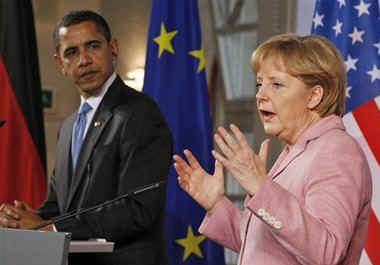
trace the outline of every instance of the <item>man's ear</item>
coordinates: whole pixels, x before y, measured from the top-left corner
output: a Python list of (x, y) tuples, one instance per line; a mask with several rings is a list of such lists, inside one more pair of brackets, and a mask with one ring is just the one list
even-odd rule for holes
[(64, 69), (62, 60), (60, 56), (56, 53), (53, 55), (53, 59), (55, 63), (58, 67), (61, 70), (62, 74), (66, 75), (66, 73)]
[(311, 88), (310, 89), (311, 92), (308, 104), (307, 103), (307, 107), (310, 109), (313, 109), (318, 106), (321, 102), (323, 98), (324, 90), (322, 86), (318, 85), (315, 86)]
[(110, 42), (111, 50), (112, 54), (115, 58), (116, 59), (118, 55), (119, 51), (118, 43), (117, 39), (112, 39)]

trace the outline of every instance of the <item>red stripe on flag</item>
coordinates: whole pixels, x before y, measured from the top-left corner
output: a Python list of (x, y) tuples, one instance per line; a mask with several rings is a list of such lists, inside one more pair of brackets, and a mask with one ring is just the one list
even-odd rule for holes
[(380, 254), (379, 247), (380, 229), (380, 225), (378, 220), (375, 214), (371, 208), (370, 215), (369, 224), (367, 238), (366, 242), (365, 249), (370, 260), (372, 264), (380, 264)]
[(378, 138), (380, 134), (380, 112), (375, 101), (372, 100), (357, 108), (352, 112), (355, 119), (360, 129), (378, 164), (380, 165), (380, 142)]
[[(376, 103), (373, 99), (365, 104), (357, 108), (352, 112), (355, 119), (366, 141), (378, 164), (380, 164), (380, 141), (378, 141), (378, 137), (380, 134), (380, 112)], [(367, 238), (365, 249), (369, 258), (373, 264), (380, 264), (380, 253), (378, 245), (379, 245), (380, 231), (380, 224), (373, 210), (371, 208), (369, 223)]]
[(0, 130), (0, 203), (5, 201), (11, 203), (15, 200), (26, 201), (30, 206), (37, 207), (45, 197), (46, 193), (46, 187), (47, 183), (45, 172), (37, 150), (18, 104), (8, 77), (8, 74), (2, 59), (0, 55), (0, 108), (1, 118), (6, 120), (6, 124)]

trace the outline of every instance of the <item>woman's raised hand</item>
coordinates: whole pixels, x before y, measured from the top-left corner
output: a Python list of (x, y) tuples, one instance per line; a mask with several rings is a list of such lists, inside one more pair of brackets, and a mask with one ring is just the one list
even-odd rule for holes
[(247, 193), (251, 195), (254, 195), (264, 182), (267, 174), (266, 169), (267, 154), (268, 154), (269, 139), (265, 140), (261, 145), (259, 154), (256, 154), (250, 146), (244, 135), (237, 126), (232, 124), (230, 127), (232, 134), (228, 133), (224, 128), (220, 127), (214, 137), (217, 144), (223, 154), (222, 154), (213, 149), (212, 153), (217, 161), (218, 161), (227, 169), (228, 169), (233, 176)]
[(224, 194), (224, 184), (223, 167), (219, 162), (215, 161), (215, 170), (213, 175), (208, 174), (201, 166), (197, 160), (189, 150), (184, 150), (184, 154), (187, 160), (187, 162), (178, 155), (174, 155), (173, 159), (175, 161), (174, 165), (175, 169), (178, 174), (178, 179), (180, 187), (184, 190), (207, 211), (210, 211), (215, 206), (217, 202), (223, 198)]

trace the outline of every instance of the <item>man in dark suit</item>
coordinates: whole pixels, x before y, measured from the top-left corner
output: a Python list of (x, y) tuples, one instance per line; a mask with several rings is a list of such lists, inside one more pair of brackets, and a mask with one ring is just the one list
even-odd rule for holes
[[(68, 13), (56, 26), (53, 39), (56, 46), (55, 60), (63, 73), (75, 83), (81, 97), (81, 106), (77, 111), (65, 119), (59, 131), (55, 169), (50, 181), (48, 197), (39, 209), (35, 211), (22, 202), (1, 206), (0, 225), (5, 227), (30, 228), (42, 223), (54, 217), (83, 208), (87, 208), (111, 199), (145, 185), (166, 180), (170, 163), (172, 147), (171, 135), (164, 119), (156, 104), (147, 96), (126, 86), (113, 70), (118, 52), (117, 40), (113, 39), (106, 21), (99, 15), (91, 11), (76, 11)], [(163, 231), (163, 218), (165, 195), (165, 184), (158, 188), (146, 191), (119, 201), (92, 212), (77, 216), (64, 222), (48, 226), (42, 229), (72, 232), (72, 239), (104, 238), (115, 243), (114, 253), (70, 256), (69, 264), (108, 264), (112, 265), (145, 264), (165, 264), (166, 255)]]

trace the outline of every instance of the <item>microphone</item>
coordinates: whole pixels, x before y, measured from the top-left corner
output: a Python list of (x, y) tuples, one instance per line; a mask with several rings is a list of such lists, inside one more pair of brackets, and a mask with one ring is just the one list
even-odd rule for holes
[(7, 121), (3, 120), (0, 119), (0, 127), (2, 127), (5, 123)]
[(131, 191), (117, 197), (111, 200), (108, 200), (102, 203), (95, 205), (91, 207), (82, 209), (78, 209), (76, 210), (63, 215), (58, 216), (53, 218), (47, 222), (43, 223), (32, 228), (30, 229), (34, 230), (37, 230), (49, 225), (59, 223), (67, 220), (78, 215), (81, 215), (94, 210), (100, 209), (110, 204), (112, 204), (116, 202), (125, 198), (158, 188), (167, 181), (163, 180), (158, 182), (139, 187)]

